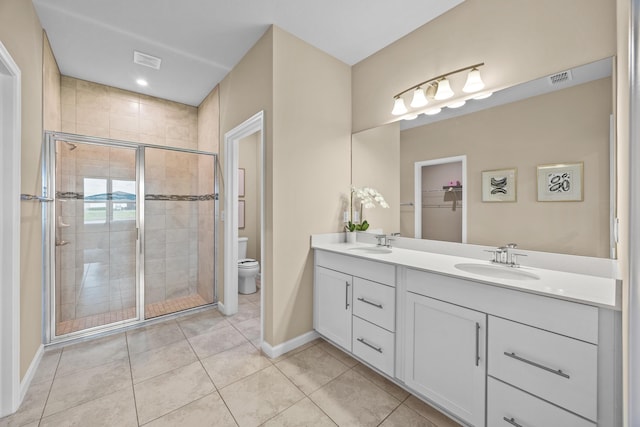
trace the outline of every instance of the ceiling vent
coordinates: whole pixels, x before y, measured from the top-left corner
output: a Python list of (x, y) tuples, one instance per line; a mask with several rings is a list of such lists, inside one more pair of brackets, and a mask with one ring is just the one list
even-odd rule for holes
[(140, 65), (144, 66), (158, 70), (160, 69), (161, 62), (161, 58), (139, 52), (134, 50), (134, 63)]
[(548, 77), (550, 85), (555, 85), (562, 84), (564, 83), (572, 80), (572, 74), (570, 70), (560, 72), (552, 75)]

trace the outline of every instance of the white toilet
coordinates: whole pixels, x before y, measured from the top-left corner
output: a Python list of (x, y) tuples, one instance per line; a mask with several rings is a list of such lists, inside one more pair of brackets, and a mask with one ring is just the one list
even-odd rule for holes
[(246, 254), (248, 238), (246, 237), (238, 237), (238, 292), (241, 294), (250, 294), (255, 293), (257, 289), (256, 284), (256, 277), (259, 273), (260, 269), (259, 262), (253, 259), (246, 258)]

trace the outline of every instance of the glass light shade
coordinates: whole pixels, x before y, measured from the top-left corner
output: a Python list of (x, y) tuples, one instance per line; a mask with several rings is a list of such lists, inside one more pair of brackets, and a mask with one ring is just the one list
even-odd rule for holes
[(440, 108), (434, 108), (429, 110), (428, 110), (423, 113), (426, 115), (430, 115), (428, 116), (435, 115), (441, 112), (442, 109)]
[(408, 114), (403, 117), (403, 120), (413, 120), (417, 118), (419, 116), (416, 114)]
[(450, 86), (448, 79), (444, 78), (438, 81), (437, 91), (433, 99), (440, 100), (445, 100), (455, 95)]
[(465, 105), (467, 101), (463, 100), (459, 100), (461, 101), (456, 101), (451, 103), (447, 105), (447, 107), (452, 109), (459, 108)]
[(414, 90), (413, 98), (410, 105), (411, 107), (416, 108), (422, 107), (428, 104), (428, 100), (425, 94), (425, 90), (420, 87)]
[(478, 91), (483, 89), (485, 85), (482, 80), (479, 70), (474, 67), (468, 74), (466, 82), (462, 90), (466, 93), (470, 93)]
[(392, 115), (402, 115), (408, 112), (403, 99), (398, 97), (399, 98), (395, 98), (394, 105), (392, 111)]
[(486, 92), (488, 93), (484, 93), (476, 96), (472, 99), (479, 100), (480, 100), (488, 98), (494, 93), (490, 92)]

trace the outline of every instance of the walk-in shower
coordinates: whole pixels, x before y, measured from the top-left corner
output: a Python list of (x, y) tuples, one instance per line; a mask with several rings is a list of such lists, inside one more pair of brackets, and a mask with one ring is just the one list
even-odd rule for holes
[(147, 319), (209, 304), (216, 303), (215, 280), (217, 191), (215, 154), (67, 134), (46, 132), (43, 165), (43, 194), (55, 201), (44, 204), (45, 290), (46, 336), (48, 342), (141, 322)]

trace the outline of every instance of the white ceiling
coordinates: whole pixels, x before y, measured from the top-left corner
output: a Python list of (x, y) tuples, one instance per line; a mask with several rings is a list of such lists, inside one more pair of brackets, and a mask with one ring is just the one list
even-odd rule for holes
[[(353, 65), (457, 5), (464, 0), (163, 0), (32, 0), (42, 25), (46, 31), (62, 74), (196, 106), (227, 74), (272, 24), (276, 25), (348, 64)], [(132, 63), (134, 50), (162, 58), (162, 68), (158, 71)], [(148, 88), (141, 88), (134, 81), (141, 76), (149, 81)]]

